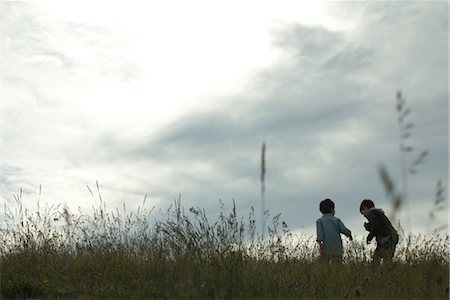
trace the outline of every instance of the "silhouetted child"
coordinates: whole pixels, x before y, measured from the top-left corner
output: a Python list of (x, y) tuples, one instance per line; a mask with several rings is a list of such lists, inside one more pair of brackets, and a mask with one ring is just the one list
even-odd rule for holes
[(329, 199), (321, 201), (319, 208), (323, 215), (323, 216), (316, 221), (317, 237), (317, 241), (319, 244), (321, 258), (327, 261), (341, 261), (344, 250), (342, 244), (341, 233), (347, 236), (351, 240), (353, 239), (350, 231), (339, 218), (335, 217), (335, 203)]
[(368, 245), (375, 236), (377, 244), (373, 257), (373, 262), (377, 263), (381, 261), (381, 259), (386, 262), (391, 261), (394, 255), (396, 246), (398, 242), (398, 234), (387, 217), (385, 215), (383, 210), (375, 208), (374, 201), (366, 199), (361, 202), (360, 208), (360, 212), (366, 217), (369, 222), (364, 224), (365, 229), (370, 232), (366, 240)]

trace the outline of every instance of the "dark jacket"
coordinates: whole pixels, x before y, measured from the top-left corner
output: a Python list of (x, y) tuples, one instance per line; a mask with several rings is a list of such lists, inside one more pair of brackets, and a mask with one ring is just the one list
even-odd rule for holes
[(394, 228), (389, 220), (381, 209), (372, 208), (369, 211), (367, 218), (369, 222), (367, 228), (369, 234), (367, 239), (370, 241), (375, 237), (378, 244), (384, 244), (389, 240), (396, 245), (398, 242), (398, 236), (397, 232)]

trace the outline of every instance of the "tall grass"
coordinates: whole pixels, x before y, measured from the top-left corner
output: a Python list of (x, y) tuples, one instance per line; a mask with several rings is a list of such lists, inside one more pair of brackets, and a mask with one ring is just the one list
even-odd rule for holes
[[(406, 207), (406, 225), (409, 230), (411, 228), (410, 211), (408, 193), (408, 184), (410, 175), (416, 175), (418, 172), (418, 166), (425, 163), (425, 159), (429, 156), (429, 150), (424, 150), (411, 158), (415, 151), (409, 140), (412, 135), (412, 129), (416, 126), (408, 118), (412, 110), (407, 105), (406, 99), (399, 90), (396, 95), (395, 107), (397, 115), (397, 120), (399, 135), (398, 141), (399, 145), (400, 177), (400, 189), (398, 190), (395, 182), (390, 175), (385, 165), (379, 165), (378, 170), (379, 176), (387, 195), (391, 199), (392, 207), (390, 219), (395, 221), (397, 215), (405, 205)], [(446, 204), (444, 193), (445, 191), (442, 181), (438, 180), (436, 188), (436, 196), (429, 213), (429, 225), (435, 218), (437, 213), (442, 212), (446, 210), (445, 204)], [(449, 224), (443, 224), (436, 229), (439, 231), (446, 229)]]
[(265, 184), (266, 164), (265, 154), (266, 152), (266, 146), (265, 142), (263, 142), (261, 150), (261, 168), (260, 172), (261, 190), (261, 227), (262, 225), (261, 232), (262, 236), (264, 236), (266, 223), (265, 225), (266, 220), (265, 211), (266, 211), (265, 206)]
[(0, 295), (5, 298), (249, 298), (352, 298), (362, 297), (383, 298), (444, 298), (448, 296), (448, 236), (408, 236), (399, 247), (393, 265), (370, 265), (371, 252), (364, 247), (363, 239), (347, 245), (343, 264), (323, 264), (318, 259), (318, 250), (313, 237), (304, 235), (298, 236), (291, 233), (278, 214), (272, 218), (265, 239), (257, 233), (253, 208), (245, 218), (238, 215), (234, 204), (228, 212), (222, 202), (218, 219), (210, 222), (204, 210), (197, 208), (183, 209), (180, 198), (176, 199), (160, 220), (150, 222), (152, 209), (147, 209), (144, 204), (135, 211), (127, 213), (125, 209), (107, 210), (102, 198), (89, 214), (73, 212), (65, 205), (39, 207), (35, 212), (24, 208), (19, 194), (14, 210), (5, 206), (5, 213), (0, 232)]
[[(122, 209), (108, 210), (96, 182), (96, 194), (87, 186), (96, 204), (89, 213), (73, 211), (66, 204), (40, 206), (41, 186), (36, 211), (23, 208), (22, 192), (14, 196), (15, 207), (4, 206), (4, 217), (0, 221), (0, 298), (121, 298), (305, 298), (379, 298), (396, 299), (400, 298), (441, 299), (449, 297), (449, 236), (440, 234), (438, 228), (430, 235), (406, 235), (400, 231), (402, 237), (391, 264), (371, 264), (372, 252), (366, 247), (362, 236), (346, 244), (343, 263), (326, 263), (318, 259), (319, 253), (314, 237), (303, 234), (293, 235), (279, 213), (271, 218), (265, 208), (266, 146), (263, 142), (261, 154), (261, 232), (258, 232), (253, 207), (245, 218), (238, 215), (234, 201), (230, 211), (226, 210), (223, 202), (219, 202), (220, 212), (218, 219), (211, 221), (202, 208), (183, 209), (180, 196), (159, 219), (152, 218), (153, 210), (146, 207), (146, 197), (136, 211), (128, 211), (124, 204)], [(407, 196), (407, 174), (414, 174), (416, 165), (422, 163), (429, 152), (423, 152), (408, 165), (405, 155), (413, 150), (405, 141), (410, 135), (411, 123), (403, 123), (409, 113), (400, 92), (397, 96), (397, 111), (399, 115), (401, 163), (403, 183), (402, 191), (398, 191), (386, 168), (381, 165), (379, 174), (387, 193), (392, 199), (394, 213), (398, 212)], [(435, 200), (430, 215), (430, 220), (445, 207), (444, 186), (438, 182)]]

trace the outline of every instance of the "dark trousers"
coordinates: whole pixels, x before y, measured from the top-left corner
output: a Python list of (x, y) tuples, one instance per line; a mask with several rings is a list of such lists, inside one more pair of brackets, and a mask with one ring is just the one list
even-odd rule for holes
[(320, 261), (323, 263), (342, 263), (342, 255), (333, 255), (321, 254), (320, 257)]
[(378, 243), (373, 255), (373, 262), (375, 263), (379, 263), (383, 258), (383, 262), (386, 263), (391, 262), (395, 252), (395, 250), (397, 243), (390, 239), (383, 244), (379, 243)]

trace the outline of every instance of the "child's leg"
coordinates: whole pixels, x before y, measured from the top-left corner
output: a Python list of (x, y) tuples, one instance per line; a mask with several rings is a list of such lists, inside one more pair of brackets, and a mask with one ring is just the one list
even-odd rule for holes
[(327, 264), (331, 261), (332, 257), (332, 256), (325, 254), (327, 253), (322, 253), (320, 256), (319, 262), (320, 261), (321, 263), (325, 263)]
[(342, 255), (335, 255), (331, 256), (331, 263), (341, 264), (342, 262)]
[(387, 254), (386, 258), (390, 261), (392, 261), (392, 259), (395, 253), (396, 243), (394, 243), (390, 241), (389, 241), (388, 245)]
[(381, 245), (376, 244), (378, 245), (377, 246), (373, 254), (372, 263), (376, 264), (380, 263), (382, 256), (382, 251), (383, 253)]
[(389, 263), (392, 262), (392, 259), (394, 255), (396, 245), (392, 243), (393, 242), (389, 240), (381, 246), (380, 247), (380, 255), (383, 260), (385, 263)]

